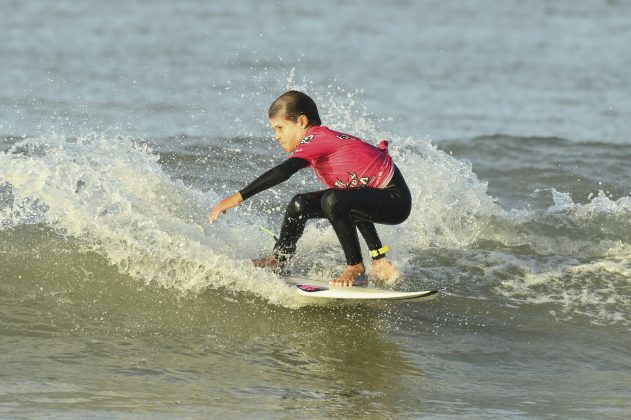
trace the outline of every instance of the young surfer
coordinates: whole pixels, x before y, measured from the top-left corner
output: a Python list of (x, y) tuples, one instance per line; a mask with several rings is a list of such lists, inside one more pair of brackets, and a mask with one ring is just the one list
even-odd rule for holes
[(266, 172), (238, 192), (222, 200), (212, 209), (209, 218), (212, 223), (222, 214), (254, 195), (285, 181), (300, 169), (312, 167), (319, 180), (328, 187), (324, 190), (298, 194), (289, 203), (279, 235), (271, 256), (255, 260), (254, 265), (261, 267), (268, 266), (281, 271), (285, 269), (303, 232), (308, 218), (328, 218), (344, 251), (347, 267), (331, 284), (346, 286), (361, 286), (367, 283), (357, 230), (361, 232), (369, 248), (372, 259), (372, 275), (382, 281), (396, 277), (398, 272), (385, 256), (389, 248), (382, 245), (374, 224), (399, 224), (406, 220), (411, 210), (411, 195), (403, 177), (387, 152), (387, 142), (383, 141), (375, 147), (354, 136), (338, 132), (322, 126), (316, 104), (310, 97), (300, 91), (288, 91), (273, 102), (269, 109), (269, 121), (275, 132), (275, 138), (283, 150), (291, 154), (284, 162)]

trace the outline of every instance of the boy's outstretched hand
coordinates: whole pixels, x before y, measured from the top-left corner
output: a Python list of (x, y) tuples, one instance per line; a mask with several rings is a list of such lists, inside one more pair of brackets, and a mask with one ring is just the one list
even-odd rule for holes
[(240, 193), (238, 192), (222, 200), (214, 206), (209, 216), (210, 223), (212, 223), (218, 218), (220, 214), (225, 214), (228, 209), (235, 207), (244, 201)]

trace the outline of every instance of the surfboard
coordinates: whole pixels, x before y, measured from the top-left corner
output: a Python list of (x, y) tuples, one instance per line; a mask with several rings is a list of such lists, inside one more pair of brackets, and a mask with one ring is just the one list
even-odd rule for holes
[(413, 301), (427, 300), (435, 296), (438, 290), (412, 291), (397, 291), (371, 287), (349, 287), (328, 285), (328, 282), (298, 278), (288, 278), (286, 280), (292, 289), (294, 289), (298, 295), (310, 298), (321, 299), (362, 300), (415, 300)]

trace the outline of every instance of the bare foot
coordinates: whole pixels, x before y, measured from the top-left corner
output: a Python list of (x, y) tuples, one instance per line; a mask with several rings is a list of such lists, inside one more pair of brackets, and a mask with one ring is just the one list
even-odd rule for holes
[(267, 267), (274, 268), (278, 267), (278, 261), (272, 256), (267, 256), (269, 257), (264, 257), (256, 259), (253, 259), (252, 262), (254, 266), (259, 268), (263, 268)]
[(363, 263), (361, 263), (351, 266), (347, 266), (346, 270), (342, 273), (335, 279), (330, 281), (329, 284), (337, 286), (347, 286), (345, 287), (359, 286), (359, 287), (367, 285), (367, 280), (365, 274), (365, 267)]
[(386, 258), (384, 258), (373, 260), (372, 265), (371, 271), (371, 275), (375, 280), (380, 282), (386, 285), (392, 285), (401, 279), (401, 275), (397, 268)]
[(264, 257), (252, 260), (253, 266), (260, 268), (270, 268), (274, 272), (278, 274), (285, 275), (289, 275), (289, 271), (287, 270), (287, 266), (286, 262), (282, 262), (277, 259), (273, 256), (267, 256), (269, 257)]

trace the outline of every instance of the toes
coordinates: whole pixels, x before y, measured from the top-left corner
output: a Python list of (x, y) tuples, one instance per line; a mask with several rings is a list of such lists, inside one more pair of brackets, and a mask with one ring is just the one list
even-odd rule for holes
[(329, 281), (329, 285), (348, 287), (361, 287), (367, 285), (367, 280), (364, 275), (358, 275), (351, 279), (340, 279), (340, 278), (333, 280)]

